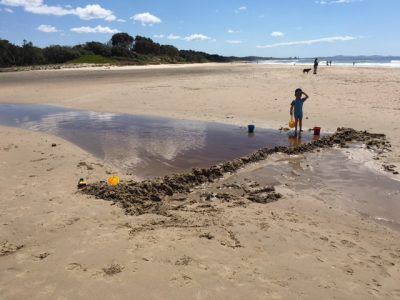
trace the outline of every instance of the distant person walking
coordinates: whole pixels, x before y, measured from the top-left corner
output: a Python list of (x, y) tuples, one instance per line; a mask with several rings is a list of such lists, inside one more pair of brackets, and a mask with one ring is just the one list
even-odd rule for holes
[(317, 74), (318, 64), (318, 58), (315, 58), (314, 63), (314, 70), (313, 74)]
[[(290, 114), (292, 118), (294, 114), (295, 122), (295, 134), (297, 137), (297, 131), (299, 125), (299, 132), (300, 136), (302, 131), (303, 108), (303, 104), (309, 97), (306, 93), (302, 91), (303, 90), (299, 88), (295, 90), (295, 95), (296, 99), (291, 102), (290, 113)], [(304, 95), (304, 98), (301, 97)]]
[(332, 61), (330, 59), (329, 63), (331, 67), (332, 64)]

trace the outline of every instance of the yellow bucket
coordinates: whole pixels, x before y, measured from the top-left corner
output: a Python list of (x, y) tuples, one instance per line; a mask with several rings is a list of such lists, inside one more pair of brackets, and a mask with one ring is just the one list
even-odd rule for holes
[(288, 126), (289, 124), (289, 128), (294, 128), (295, 126), (295, 120), (294, 122), (293, 117), (291, 117), (291, 121), (290, 119)]
[(114, 186), (118, 185), (120, 181), (118, 176), (110, 176), (107, 181), (109, 185)]

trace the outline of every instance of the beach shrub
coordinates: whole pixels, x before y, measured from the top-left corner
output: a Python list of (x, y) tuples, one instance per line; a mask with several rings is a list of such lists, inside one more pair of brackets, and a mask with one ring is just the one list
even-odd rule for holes
[(117, 47), (123, 48), (129, 51), (133, 49), (134, 47), (134, 38), (128, 34), (126, 33), (117, 33), (112, 36), (111, 41), (112, 46)]
[[(32, 42), (24, 41), (22, 46), (15, 45), (4, 39), (0, 39), (0, 67), (22, 66), (27, 65), (34, 65), (47, 63), (52, 64), (58, 64), (68, 62), (97, 62), (102, 63), (112, 61), (116, 61), (122, 64), (140, 64), (138, 65), (151, 64), (197, 62), (197, 63), (208, 62), (227, 62), (237, 60), (239, 58), (232, 57), (228, 57), (191, 50), (179, 50), (175, 47), (171, 45), (161, 45), (146, 37), (140, 36), (133, 37), (126, 33), (117, 33), (112, 36), (111, 40), (107, 43), (102, 43), (93, 41), (71, 47), (56, 45), (52, 45), (42, 49), (34, 46)], [(104, 60), (105, 56), (112, 60)], [(76, 59), (85, 56), (80, 60)]]
[(179, 50), (175, 47), (171, 45), (161, 45), (160, 48), (160, 54), (162, 55), (166, 55), (173, 58), (179, 56)]
[(132, 53), (130, 50), (123, 47), (117, 46), (113, 46), (111, 49), (112, 56), (120, 57), (124, 57), (128, 58), (129, 57), (133, 54)]
[(20, 65), (33, 65), (42, 64), (46, 61), (45, 60), (42, 49), (41, 49), (37, 47), (33, 46), (32, 42), (28, 42), (24, 39), (22, 48), (20, 50), (20, 56), (21, 62), (20, 60)]
[(159, 55), (160, 53), (160, 44), (153, 42), (153, 40), (152, 39), (140, 36), (136, 36), (134, 49), (136, 53), (143, 54), (148, 54)]
[(91, 42), (87, 42), (84, 47), (85, 50), (89, 51), (94, 54), (103, 56), (108, 57), (112, 55), (112, 50), (110, 46), (99, 42), (95, 42), (93, 41)]
[(19, 65), (20, 59), (19, 47), (11, 43), (7, 40), (4, 40), (0, 39), (0, 67), (7, 67)]
[(47, 63), (52, 63), (56, 64), (59, 63), (63, 63), (77, 58), (81, 55), (78, 50), (74, 49), (70, 47), (56, 45), (52, 45), (43, 49), (43, 52), (46, 59)]

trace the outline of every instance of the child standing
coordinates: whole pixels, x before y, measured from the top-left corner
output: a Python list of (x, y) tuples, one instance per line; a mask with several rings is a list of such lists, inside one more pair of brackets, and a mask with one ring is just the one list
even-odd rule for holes
[[(302, 129), (303, 109), (303, 103), (309, 98), (308, 95), (299, 88), (295, 90), (295, 95), (296, 99), (291, 102), (290, 114), (292, 117), (294, 112), (295, 124), (295, 134), (297, 134), (298, 125), (299, 125), (300, 135), (303, 130)], [(302, 98), (302, 96), (303, 95), (306, 97)]]

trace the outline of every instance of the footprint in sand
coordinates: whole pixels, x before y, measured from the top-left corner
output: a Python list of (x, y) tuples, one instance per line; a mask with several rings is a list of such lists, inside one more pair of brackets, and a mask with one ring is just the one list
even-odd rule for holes
[(347, 247), (352, 248), (353, 248), (357, 245), (356, 244), (350, 241), (346, 240), (341, 240), (341, 243)]
[(383, 276), (387, 277), (391, 277), (391, 276), (387, 271), (387, 267), (392, 267), (396, 265), (392, 262), (382, 258), (382, 257), (378, 255), (374, 255), (369, 257), (372, 259), (368, 260), (371, 264), (372, 263), (377, 266)]
[(392, 267), (390, 266), (395, 266), (395, 263), (392, 262), (385, 259), (378, 255), (374, 255), (370, 257), (372, 258), (372, 260), (377, 264), (380, 266), (387, 266)]
[(42, 260), (49, 256), (51, 254), (48, 252), (43, 252), (45, 253), (41, 253), (37, 255), (32, 255), (35, 257), (39, 259), (40, 260)]
[(182, 287), (189, 284), (193, 282), (193, 278), (186, 274), (175, 274), (170, 280), (169, 286), (171, 287), (175, 287), (177, 286)]
[(70, 271), (81, 272), (87, 272), (87, 268), (82, 266), (80, 263), (77, 263), (73, 262), (75, 263), (71, 263), (65, 268)]
[(76, 218), (71, 218), (66, 220), (65, 223), (65, 224), (69, 226), (74, 224), (76, 222), (80, 220), (80, 218), (78, 217), (74, 217)]
[(13, 148), (18, 148), (18, 146), (13, 144), (10, 144), (6, 147), (1, 148), (4, 150), (2, 151), (8, 152), (11, 148), (15, 147)]
[(258, 227), (262, 230), (268, 230), (271, 226), (266, 222), (262, 222), (258, 224)]
[(399, 260), (400, 259), (400, 255), (398, 255), (394, 253), (389, 253), (389, 254), (391, 258)]
[(175, 265), (180, 266), (188, 266), (193, 260), (192, 258), (186, 255), (184, 255), (184, 256), (177, 260), (176, 259)]
[(226, 239), (220, 240), (220, 244), (223, 246), (226, 246), (232, 248), (238, 248), (243, 247), (240, 242), (237, 238), (235, 234), (230, 230), (228, 230), (222, 227), (226, 232), (227, 232), (228, 236)]
[(354, 271), (350, 266), (346, 265), (345, 266), (341, 268), (345, 273), (349, 275), (353, 275), (354, 273)]
[(319, 238), (321, 239), (320, 240), (327, 242), (329, 241), (329, 238), (324, 236), (323, 236)]

